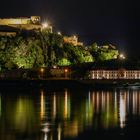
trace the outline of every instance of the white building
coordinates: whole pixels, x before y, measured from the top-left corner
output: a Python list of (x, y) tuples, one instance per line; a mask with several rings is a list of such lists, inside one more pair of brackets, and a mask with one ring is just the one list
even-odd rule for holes
[(101, 69), (97, 70), (91, 70), (90, 73), (90, 79), (140, 79), (140, 70), (127, 70), (123, 69), (115, 70), (106, 70)]

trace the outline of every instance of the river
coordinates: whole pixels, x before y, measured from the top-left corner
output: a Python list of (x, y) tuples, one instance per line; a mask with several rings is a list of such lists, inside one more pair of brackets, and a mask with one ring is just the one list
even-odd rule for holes
[(82, 140), (86, 140), (94, 139), (92, 140), (111, 139), (115, 140), (122, 139), (126, 139), (130, 140), (135, 139), (140, 136), (140, 89), (123, 88), (119, 88), (95, 89), (94, 88), (86, 89), (82, 88), (81, 90), (75, 88), (71, 89), (65, 88), (48, 90), (47, 88), (29, 89), (24, 90), (20, 89), (4, 90), (0, 90), (0, 140)]

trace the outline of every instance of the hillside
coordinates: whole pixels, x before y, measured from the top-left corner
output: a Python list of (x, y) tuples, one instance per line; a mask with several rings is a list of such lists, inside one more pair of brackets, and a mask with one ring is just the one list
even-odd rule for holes
[(107, 47), (98, 47), (98, 45), (94, 43), (93, 45), (89, 46), (88, 47), (83, 45), (77, 46), (76, 46), (71, 43), (66, 43), (64, 40), (64, 36), (60, 34), (54, 33), (52, 33), (47, 30), (43, 30), (41, 31), (21, 31), (16, 34), (16, 36), (0, 36), (0, 70), (14, 69), (23, 68), (27, 69), (32, 68), (42, 67), (61, 66), (65, 66), (84, 63), (91, 62), (108, 60), (112, 59), (116, 59), (119, 53), (117, 49), (109, 46)]

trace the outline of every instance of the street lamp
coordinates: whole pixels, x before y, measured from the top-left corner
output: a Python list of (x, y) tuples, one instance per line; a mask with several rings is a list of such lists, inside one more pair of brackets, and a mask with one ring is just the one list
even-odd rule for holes
[(120, 54), (119, 57), (121, 59), (125, 59), (126, 57), (125, 58), (124, 54)]
[(66, 68), (64, 69), (65, 77), (66, 78), (68, 77), (67, 73), (68, 75), (68, 69)]
[(42, 74), (44, 72), (44, 68), (42, 68), (40, 70)]
[(43, 78), (44, 68), (42, 68), (40, 69), (41, 75), (42, 79)]
[(65, 71), (66, 74), (68, 71), (67, 67), (64, 71)]

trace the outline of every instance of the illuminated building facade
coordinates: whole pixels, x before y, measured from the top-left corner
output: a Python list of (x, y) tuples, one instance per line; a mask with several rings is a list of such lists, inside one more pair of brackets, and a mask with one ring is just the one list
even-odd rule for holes
[(75, 36), (66, 37), (66, 36), (63, 38), (65, 43), (70, 43), (74, 45), (75, 46), (83, 46), (83, 43), (82, 42), (78, 42), (78, 37), (74, 35)]
[(7, 36), (15, 36), (17, 30), (21, 29), (24, 30), (41, 30), (42, 28), (42, 26), (40, 22), (40, 17), (38, 16), (31, 16), (30, 18), (26, 17), (14, 18), (6, 18), (0, 19), (0, 35), (2, 36), (6, 35)]
[(26, 18), (22, 17), (18, 18), (10, 18), (0, 19), (0, 25), (20, 25), (35, 24), (40, 24), (40, 17), (38, 16), (31, 16), (30, 18)]
[(140, 79), (140, 70), (127, 70), (123, 69), (115, 70), (105, 70), (99, 69), (101, 70), (91, 70), (90, 73), (90, 79)]

